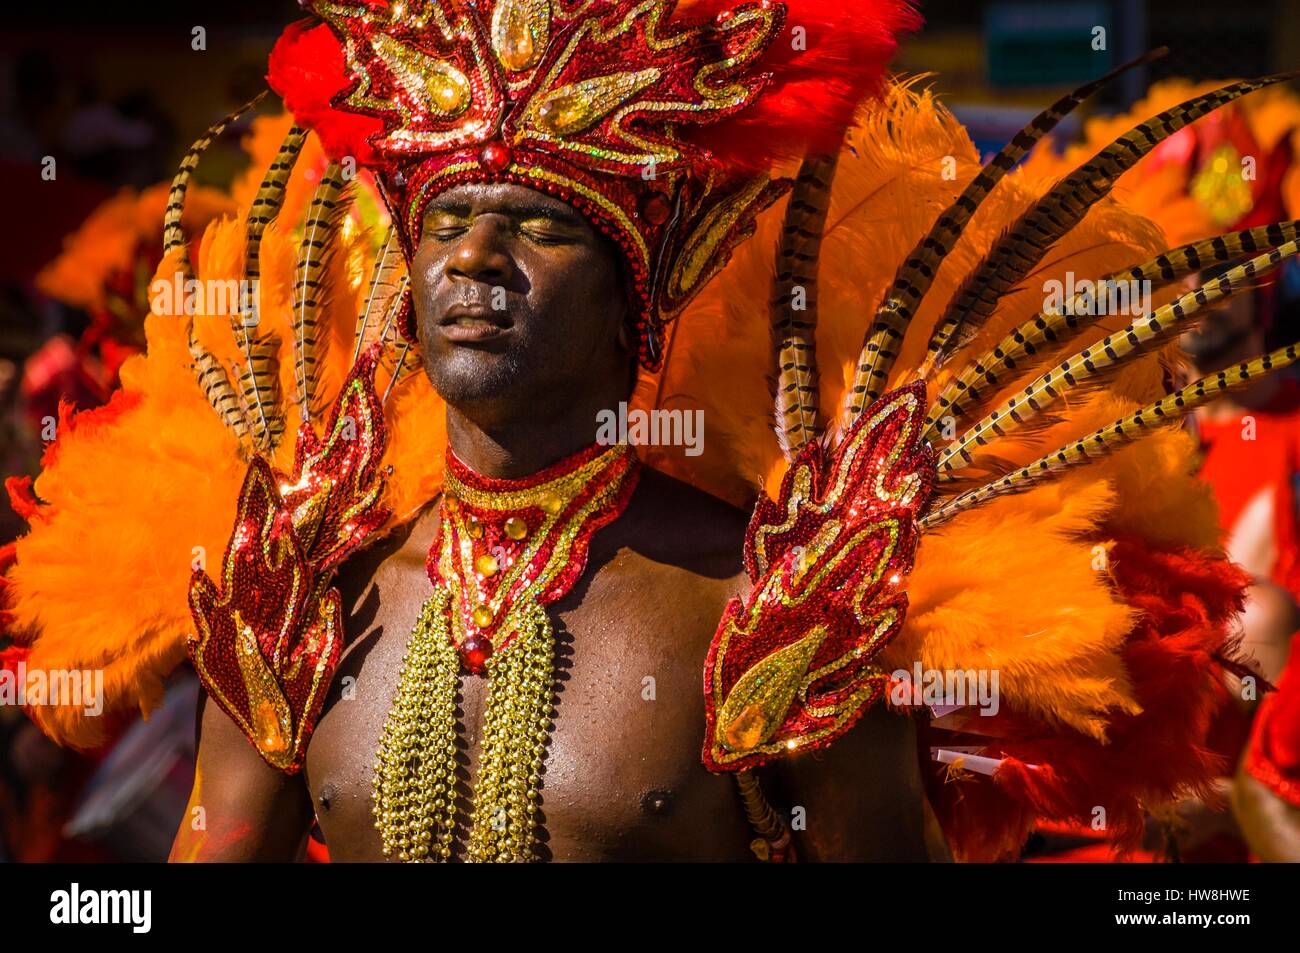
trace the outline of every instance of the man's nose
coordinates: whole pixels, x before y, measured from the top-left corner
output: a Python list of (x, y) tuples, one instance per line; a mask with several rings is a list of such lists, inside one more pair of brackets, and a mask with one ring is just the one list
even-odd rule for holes
[(507, 250), (503, 222), (495, 220), (494, 216), (479, 217), (462, 238), (447, 260), (446, 271), (450, 278), (464, 278), (490, 284), (504, 284), (508, 282), (515, 266)]

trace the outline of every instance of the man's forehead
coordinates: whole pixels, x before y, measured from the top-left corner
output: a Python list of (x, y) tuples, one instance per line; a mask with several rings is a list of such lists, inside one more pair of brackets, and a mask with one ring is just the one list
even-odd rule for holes
[(587, 220), (572, 206), (556, 197), (520, 184), (495, 182), (491, 183), (463, 183), (441, 193), (430, 201), (425, 213), (436, 211), (453, 211), (472, 214), (499, 212), (518, 214), (546, 213), (557, 218), (585, 224)]

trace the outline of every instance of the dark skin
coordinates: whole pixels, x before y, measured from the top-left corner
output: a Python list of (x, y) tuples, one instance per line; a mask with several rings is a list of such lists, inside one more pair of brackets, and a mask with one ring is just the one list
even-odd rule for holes
[[(559, 640), (554, 727), (544, 767), (540, 855), (546, 859), (584, 861), (620, 860), (745, 861), (752, 836), (732, 779), (705, 771), (700, 758), (704, 724), (702, 662), (728, 599), (749, 589), (740, 561), (747, 514), (663, 474), (646, 468), (625, 514), (593, 537), (586, 575), (551, 611)], [(432, 204), (411, 273), (426, 372), (448, 405), (448, 437), (455, 452), (481, 474), (504, 477), (526, 476), (594, 441), (599, 410), (616, 407), (629, 393), (632, 361), (620, 272), (612, 248), (570, 206), (518, 185), (461, 185)], [(206, 831), (182, 824), (172, 858), (204, 860), (288, 860), (298, 856), (313, 818), (317, 818), (334, 860), (382, 860), (370, 807), (373, 758), (411, 627), (430, 590), (423, 564), (438, 527), (436, 501), (403, 530), (352, 560), (339, 574), (349, 642), (299, 777), (288, 777), (264, 764), (247, 740), (217, 706), (205, 703), (200, 716), (199, 776), (191, 806), (205, 808)], [(772, 801), (786, 815), (801, 806), (807, 827), (796, 834), (798, 853), (805, 860), (927, 860), (947, 857), (922, 790), (913, 723), (877, 708), (827, 751), (788, 758), (760, 774)], [(472, 792), (485, 694), (484, 679), (466, 676), (460, 704), (466, 792)]]

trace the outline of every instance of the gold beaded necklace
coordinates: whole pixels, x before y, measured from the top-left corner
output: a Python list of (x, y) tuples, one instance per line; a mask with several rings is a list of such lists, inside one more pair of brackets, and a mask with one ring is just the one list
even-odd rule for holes
[(470, 862), (533, 860), (542, 766), (550, 733), (555, 681), (554, 666), (555, 632), (545, 606), (564, 596), (584, 573), (591, 534), (620, 515), (630, 500), (640, 468), (629, 446), (592, 446), (522, 481), (481, 477), (449, 451), (439, 527), (426, 567), (435, 590), (423, 606), (402, 660), (396, 696), (382, 730), (375, 766), (373, 811), (384, 854), (405, 861), (448, 860), (452, 858), (458, 809), (455, 772), (458, 732), (456, 701), (462, 675), (489, 678), (478, 775), (474, 787), (465, 856)]

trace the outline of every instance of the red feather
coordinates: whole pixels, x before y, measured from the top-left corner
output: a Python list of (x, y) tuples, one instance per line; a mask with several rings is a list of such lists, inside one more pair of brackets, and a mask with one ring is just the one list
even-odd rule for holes
[[(922, 18), (907, 0), (784, 0), (787, 13), (782, 33), (770, 46), (757, 68), (771, 74), (771, 82), (754, 104), (728, 120), (690, 133), (691, 140), (709, 149), (723, 167), (759, 171), (770, 169), (774, 162), (818, 152), (834, 152), (860, 104), (880, 93), (888, 64), (897, 49), (898, 35), (920, 29)], [(693, 0), (678, 7), (679, 13), (695, 16), (714, 16), (736, 5), (725, 0)]]
[(1161, 550), (1132, 539), (1118, 541), (1112, 553), (1113, 581), (1128, 603), (1141, 613), (1123, 648), (1123, 659), (1141, 714), (1116, 714), (1109, 723), (1107, 743), (1005, 712), (987, 719), (990, 732), (1004, 737), (986, 754), (1005, 757), (994, 778), (934, 786), (932, 796), (955, 852), (966, 860), (996, 859), (1016, 854), (1036, 817), (1091, 824), (1096, 806), (1105, 808), (1106, 836), (1122, 850), (1136, 847), (1142, 836), (1147, 805), (1206, 790), (1227, 765), (1206, 744), (1212, 718), (1228, 698), (1217, 656), (1231, 647), (1230, 631), (1240, 610), (1249, 576), (1222, 558), (1190, 550)]
[(362, 167), (375, 168), (380, 159), (369, 142), (370, 137), (383, 131), (382, 120), (333, 108), (331, 98), (348, 88), (351, 81), (347, 73), (343, 47), (329, 27), (313, 18), (290, 24), (270, 52), (267, 81), (282, 98), (297, 123), (315, 130), (326, 153), (336, 159), (351, 155)]

